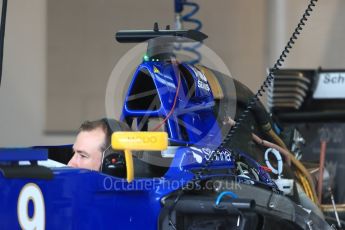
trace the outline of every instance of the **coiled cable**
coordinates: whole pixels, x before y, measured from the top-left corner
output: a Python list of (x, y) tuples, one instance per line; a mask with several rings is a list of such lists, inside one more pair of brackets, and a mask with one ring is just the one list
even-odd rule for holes
[(247, 105), (245, 110), (240, 114), (238, 119), (236, 121), (236, 125), (232, 126), (229, 132), (222, 142), (223, 143), (219, 146), (222, 147), (227, 143), (231, 145), (232, 136), (234, 135), (236, 131), (240, 126), (243, 121), (247, 118), (248, 114), (253, 107), (266, 90), (272, 82), (274, 78), (273, 71), (279, 70), (296, 41), (301, 32), (306, 24), (308, 18), (316, 5), (317, 0), (310, 0), (310, 1), (303, 15), (291, 36), (284, 49), (267, 76), (265, 80), (257, 92), (249, 101)]
[[(175, 13), (178, 13), (179, 16), (177, 18), (181, 18), (181, 21), (194, 24), (195, 26), (194, 30), (200, 31), (202, 28), (202, 22), (194, 17), (197, 12), (198, 12), (200, 8), (198, 4), (193, 2), (189, 2), (186, 0), (181, 0), (179, 1), (175, 0)], [(200, 62), (202, 57), (199, 51), (197, 49), (203, 44), (200, 42), (196, 43), (198, 44), (188, 46), (184, 46), (180, 44), (175, 46), (175, 50), (179, 50), (183, 49), (183, 50), (193, 54), (196, 57), (192, 60), (187, 62), (185, 62), (189, 64), (194, 65)], [(180, 14), (183, 10), (183, 6), (187, 6), (191, 8), (191, 11), (184, 15), (180, 16)], [(182, 29), (182, 25), (180, 21), (175, 23), (179, 28), (175, 28), (178, 29)]]
[(231, 128), (229, 132), (225, 137), (219, 147), (214, 151), (206, 162), (203, 168), (196, 174), (196, 178), (200, 178), (203, 173), (209, 166), (214, 160), (216, 155), (219, 151), (226, 144), (231, 145), (232, 138), (236, 131), (247, 117), (252, 108), (255, 106), (256, 102), (260, 100), (260, 98), (266, 91), (266, 90), (270, 85), (274, 78), (273, 71), (279, 70), (293, 46), (298, 38), (314, 8), (318, 0), (310, 0), (310, 1), (303, 15), (289, 39), (281, 54), (275, 63), (273, 67), (269, 72), (265, 80), (257, 92), (249, 101), (245, 109), (239, 116), (235, 123)]

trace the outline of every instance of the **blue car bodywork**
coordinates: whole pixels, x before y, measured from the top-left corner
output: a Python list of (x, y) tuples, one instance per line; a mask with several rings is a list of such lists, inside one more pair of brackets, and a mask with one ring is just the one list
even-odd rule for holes
[[(174, 115), (170, 117), (167, 122), (169, 141), (182, 145), (174, 149), (170, 167), (162, 177), (144, 178), (137, 178), (129, 183), (123, 178), (115, 177), (98, 172), (66, 167), (50, 168), (49, 171), (38, 172), (42, 174), (49, 174), (48, 178), (26, 178), (25, 167), (35, 168), (35, 162), (47, 160), (47, 149), (28, 148), (24, 149), (5, 149), (1, 150), (3, 168), (0, 177), (0, 185), (2, 189), (0, 216), (3, 229), (17, 229), (25, 227), (20, 225), (20, 218), (18, 206), (20, 194), (26, 185), (36, 185), (41, 192), (44, 205), (42, 210), (38, 210), (34, 202), (28, 198), (25, 219), (36, 221), (43, 217), (45, 229), (57, 229), (62, 227), (66, 229), (92, 229), (97, 228), (104, 229), (115, 228), (138, 229), (156, 229), (158, 217), (162, 207), (161, 199), (169, 194), (182, 188), (195, 177), (193, 170), (200, 170), (212, 154), (210, 147), (218, 146), (221, 139), (216, 120), (213, 113), (214, 102), (212, 92), (203, 88), (196, 87), (194, 95), (190, 99), (186, 98), (188, 94), (187, 83), (183, 81), (179, 100), (188, 102), (180, 104), (176, 107)], [(166, 117), (171, 108), (173, 99), (175, 95), (178, 81), (172, 65), (150, 61), (141, 63), (134, 75), (123, 111), (123, 119), (146, 117)], [(136, 83), (141, 81), (143, 69), (149, 73), (159, 96), (160, 108), (152, 111), (144, 110), (134, 110), (129, 103), (132, 90)], [(217, 169), (235, 169), (235, 162), (231, 152), (224, 150), (214, 162), (213, 160), (211, 167)], [(181, 135), (181, 126), (177, 124), (179, 118), (193, 127), (198, 127), (198, 132), (186, 133), (191, 139), (187, 142)], [(190, 72), (196, 83), (200, 78), (200, 74), (195, 67), (186, 64), (182, 67)], [(7, 173), (8, 167), (15, 167), (17, 171), (14, 176)], [(16, 164), (21, 161), (32, 161), (31, 166)], [(195, 144), (200, 145), (187, 148), (186, 144)]]
[[(181, 147), (176, 152), (171, 166), (164, 177), (156, 178), (136, 179), (129, 183), (124, 178), (117, 178), (94, 171), (64, 167), (58, 168), (51, 168), (51, 178), (45, 179), (27, 179), (25, 175), (20, 175), (22, 166), (17, 166), (18, 175), (6, 175), (6, 168), (0, 176), (0, 185), (2, 189), (0, 216), (2, 229), (21, 229), (20, 222), (18, 211), (19, 195), (26, 185), (37, 185), (42, 194), (44, 209), (39, 210), (35, 203), (27, 201), (27, 218), (35, 221), (39, 218), (44, 218), (45, 228), (50, 229), (91, 229), (117, 229), (121, 228), (132, 229), (156, 229), (158, 217), (161, 209), (161, 198), (186, 185), (194, 176), (191, 170), (200, 167), (199, 163), (190, 148)], [(22, 160), (45, 160), (47, 156), (47, 150), (26, 148), (14, 150), (1, 150), (2, 155), (11, 155), (8, 159), (4, 159), (7, 163)], [(226, 161), (215, 161), (215, 166), (219, 168), (231, 168), (235, 166), (230, 154)], [(16, 152), (37, 156), (44, 152), (43, 157), (23, 158), (16, 158)], [(196, 152), (202, 156), (203, 151)]]
[[(231, 229), (270, 229), (280, 228), (285, 229), (308, 229), (311, 220), (318, 225), (314, 229), (327, 229), (327, 225), (320, 219), (283, 196), (269, 175), (260, 164), (243, 152), (218, 147), (222, 142), (221, 125), (217, 120), (214, 110), (216, 105), (214, 96), (207, 78), (201, 69), (193, 65), (166, 60), (144, 60), (136, 69), (125, 100), (121, 119), (141, 131), (151, 130), (150, 125), (151, 120), (159, 119), (154, 129), (162, 128), (168, 133), (169, 145), (167, 152), (158, 153), (158, 158), (167, 162), (164, 173), (157, 173), (153, 169), (150, 176), (142, 176), (139, 169), (134, 180), (129, 182), (123, 178), (94, 171), (64, 167), (52, 167), (47, 165), (48, 155), (54, 159), (54, 154), (48, 153), (50, 148), (0, 149), (0, 205), (0, 225), (2, 229), (153, 229), (188, 228), (185, 226), (196, 226), (207, 218), (205, 225), (212, 223)], [(237, 163), (240, 159), (248, 164), (258, 176), (256, 179), (236, 175)], [(222, 186), (231, 181), (243, 184), (243, 187), (228, 188)], [(135, 161), (150, 170), (150, 162), (143, 162), (139, 159)], [(224, 199), (222, 194), (233, 194), (232, 200)], [(134, 163), (134, 171), (138, 170)]]

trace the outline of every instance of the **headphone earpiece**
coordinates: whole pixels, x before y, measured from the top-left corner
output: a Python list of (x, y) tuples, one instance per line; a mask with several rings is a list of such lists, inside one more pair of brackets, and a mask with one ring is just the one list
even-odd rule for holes
[(102, 121), (105, 125), (107, 130), (106, 133), (107, 137), (107, 141), (109, 144), (104, 152), (102, 152), (102, 158), (101, 167), (100, 171), (106, 174), (118, 177), (125, 178), (126, 176), (126, 164), (125, 160), (124, 153), (123, 151), (114, 151), (111, 146), (111, 136), (113, 132), (120, 131), (129, 131), (130, 129), (127, 124), (124, 123), (116, 120), (115, 119), (111, 119), (103, 118)]
[(114, 176), (122, 178), (126, 178), (126, 164), (124, 154), (121, 152), (113, 152), (105, 157), (102, 163), (102, 172), (108, 175)]

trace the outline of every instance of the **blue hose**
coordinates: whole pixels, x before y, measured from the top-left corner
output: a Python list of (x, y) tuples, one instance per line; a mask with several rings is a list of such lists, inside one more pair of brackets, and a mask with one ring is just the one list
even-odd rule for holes
[[(194, 15), (198, 12), (200, 8), (198, 4), (192, 2), (188, 2), (188, 0), (175, 0), (175, 13), (181, 13), (183, 10), (184, 6), (187, 6), (192, 7), (192, 10), (188, 13), (182, 16), (181, 18), (183, 22), (185, 22), (195, 24), (195, 26), (194, 30), (196, 30), (200, 31), (202, 27), (202, 24), (200, 20), (193, 18)], [(199, 43), (198, 44), (187, 47), (183, 47), (182, 45), (178, 45), (175, 49), (178, 50), (182, 49), (190, 53), (194, 54), (195, 58), (187, 63), (190, 64), (194, 65), (200, 62), (202, 57), (200, 53), (197, 49), (203, 44)]]
[(182, 16), (182, 20), (186, 22), (194, 23), (197, 26), (193, 29), (200, 31), (202, 27), (202, 24), (200, 20), (193, 18), (192, 17), (198, 12), (200, 8), (198, 4), (197, 3), (189, 2), (184, 2), (183, 4), (187, 6), (195, 7), (187, 14)]
[(220, 194), (218, 196), (216, 200), (216, 205), (218, 206), (222, 198), (226, 195), (232, 196), (231, 197), (236, 199), (238, 198), (237, 194), (234, 193), (230, 191), (225, 191)]
[(175, 7), (175, 13), (181, 13), (183, 10), (183, 2), (184, 4), (185, 0), (175, 0), (175, 5), (174, 3)]

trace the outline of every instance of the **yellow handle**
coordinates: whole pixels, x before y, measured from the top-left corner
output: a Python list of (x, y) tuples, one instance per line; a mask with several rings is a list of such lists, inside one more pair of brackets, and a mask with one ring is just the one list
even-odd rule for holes
[(127, 182), (131, 182), (134, 178), (134, 170), (133, 163), (132, 152), (130, 150), (126, 149), (124, 150), (125, 156), (126, 165), (127, 177)]
[(112, 145), (113, 149), (127, 149), (135, 151), (141, 150), (154, 151), (160, 151), (166, 149), (168, 144), (168, 140), (167, 133), (165, 132), (114, 132), (112, 135)]
[(125, 154), (126, 165), (127, 177), (127, 181), (129, 182), (133, 181), (134, 177), (134, 167), (132, 154), (131, 150), (135, 151), (138, 150), (157, 151), (166, 150), (168, 143), (168, 137), (166, 132), (114, 132), (112, 135), (112, 148), (115, 149), (124, 150)]

